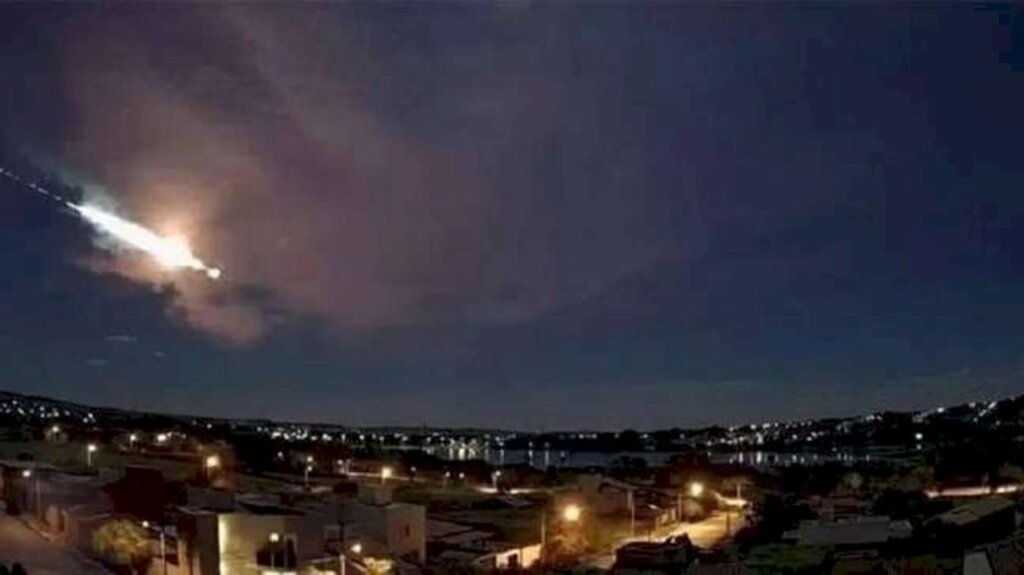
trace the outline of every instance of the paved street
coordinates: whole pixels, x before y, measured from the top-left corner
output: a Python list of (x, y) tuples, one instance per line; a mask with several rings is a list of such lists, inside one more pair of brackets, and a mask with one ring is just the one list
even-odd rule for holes
[(109, 572), (65, 546), (48, 541), (24, 525), (21, 521), (0, 512), (0, 562), (8, 566), (20, 561), (30, 575), (109, 575)]
[[(742, 514), (733, 511), (727, 521), (727, 513), (719, 510), (703, 521), (691, 523), (681, 523), (669, 532), (658, 534), (655, 540), (663, 540), (671, 536), (678, 536), (686, 534), (694, 545), (705, 548), (712, 547), (728, 535), (736, 532), (742, 525)], [(615, 560), (614, 549), (610, 549), (608, 552), (586, 558), (583, 563), (590, 567), (605, 569), (610, 569)], [(626, 538), (616, 544), (616, 548), (633, 541), (647, 541), (647, 536), (638, 536), (633, 538)]]

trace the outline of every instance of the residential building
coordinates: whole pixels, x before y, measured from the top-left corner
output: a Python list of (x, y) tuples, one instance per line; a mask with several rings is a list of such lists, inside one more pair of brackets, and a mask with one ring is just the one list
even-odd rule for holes
[(821, 520), (805, 520), (800, 522), (798, 528), (784, 533), (784, 539), (803, 545), (862, 546), (881, 544), (908, 538), (912, 535), (913, 528), (907, 521), (893, 521), (887, 516), (856, 516), (837, 521)]
[(424, 506), (393, 502), (391, 485), (368, 482), (360, 484), (357, 498), (343, 503), (340, 510), (341, 523), (344, 527), (346, 534), (350, 533), (370, 548), (392, 557), (401, 558), (410, 558), (422, 563), (426, 560), (426, 512)]

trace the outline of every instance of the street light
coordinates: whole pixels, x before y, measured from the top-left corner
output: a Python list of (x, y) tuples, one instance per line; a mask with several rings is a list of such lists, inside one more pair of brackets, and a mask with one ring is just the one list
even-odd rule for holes
[[(582, 516), (582, 508), (576, 504), (568, 504), (562, 509), (561, 516), (562, 520), (568, 523), (575, 523), (579, 522)], [(541, 507), (540, 532), (541, 540), (540, 557), (540, 561), (544, 562), (547, 543), (547, 506)]]
[(93, 443), (89, 443), (86, 448), (87, 458), (87, 466), (90, 467), (92, 466), (92, 459), (93, 455), (98, 449), (97, 445)]
[(393, 473), (393, 469), (389, 466), (385, 466), (380, 469), (381, 482), (382, 486), (386, 481), (386, 480), (392, 477)]
[(694, 481), (689, 486), (689, 492), (690, 496), (694, 498), (698, 498), (702, 496), (704, 492), (704, 486), (702, 483)]
[(136, 442), (138, 438), (137, 434), (133, 433), (132, 432), (129, 436), (129, 441), (130, 449), (133, 449)]
[[(342, 550), (338, 553), (339, 565), (339, 575), (346, 575), (347, 566), (346, 565), (347, 558), (344, 552), (344, 548), (342, 545)], [(358, 555), (362, 553), (362, 547), (361, 543), (357, 542), (350, 547), (351, 554)]]
[[(163, 526), (157, 526), (152, 528), (157, 531), (159, 536), (159, 542), (163, 575), (167, 575), (168, 571), (166, 553), (165, 532)], [(145, 520), (142, 523), (143, 528), (149, 530), (151, 529), (151, 525), (149, 521)]]
[(211, 454), (206, 457), (204, 461), (204, 471), (207, 481), (211, 481), (214, 470), (220, 467), (221, 463), (219, 455), (215, 454)]
[(492, 474), (492, 481), (493, 487), (496, 492), (498, 491), (498, 483), (502, 473), (500, 470), (495, 470)]
[(313, 469), (312, 465), (306, 465), (304, 469), (304, 487), (308, 488), (309, 484), (309, 475), (310, 473)]
[(580, 506), (575, 504), (569, 504), (563, 509), (562, 516), (563, 520), (569, 523), (575, 523), (579, 521), (582, 514), (582, 510)]
[(271, 532), (268, 536), (268, 541), (272, 546), (270, 550), (270, 565), (272, 571), (276, 569), (275, 563), (276, 547), (280, 540), (280, 534), (276, 532)]

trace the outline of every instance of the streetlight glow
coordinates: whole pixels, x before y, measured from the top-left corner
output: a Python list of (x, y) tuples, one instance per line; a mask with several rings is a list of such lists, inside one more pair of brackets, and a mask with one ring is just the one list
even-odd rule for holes
[(208, 469), (214, 469), (220, 467), (221, 463), (219, 456), (215, 454), (213, 454), (206, 457), (205, 462), (205, 467)]
[(382, 467), (380, 472), (382, 483), (393, 476), (393, 468), (387, 466)]
[(704, 493), (704, 485), (699, 482), (692, 482), (689, 487), (689, 493), (691, 497), (698, 498)]
[(95, 453), (98, 449), (97, 445), (90, 443), (92, 444), (88, 444), (87, 448), (88, 452), (93, 453)]
[(29, 478), (32, 476), (32, 472), (30, 469), (26, 469), (22, 471), (22, 477), (25, 478)]
[(580, 506), (575, 504), (569, 504), (563, 509), (562, 516), (565, 521), (571, 523), (579, 522), (582, 514), (582, 510)]
[(268, 537), (269, 542), (272, 543), (278, 543), (280, 540), (280, 534), (276, 532), (271, 532)]
[(361, 554), (363, 549), (361, 543), (357, 542), (358, 543), (354, 543), (350, 548), (350, 551), (355, 554)]

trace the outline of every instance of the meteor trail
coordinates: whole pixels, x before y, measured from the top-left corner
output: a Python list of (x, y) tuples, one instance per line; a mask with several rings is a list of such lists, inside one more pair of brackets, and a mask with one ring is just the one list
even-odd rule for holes
[(211, 279), (219, 279), (222, 273), (219, 268), (209, 266), (195, 255), (184, 238), (162, 236), (139, 224), (126, 220), (96, 206), (88, 204), (76, 204), (32, 182), (28, 182), (0, 166), (0, 174), (19, 184), (66, 206), (97, 230), (117, 240), (124, 246), (147, 253), (161, 265), (169, 269), (189, 269), (205, 273)]

